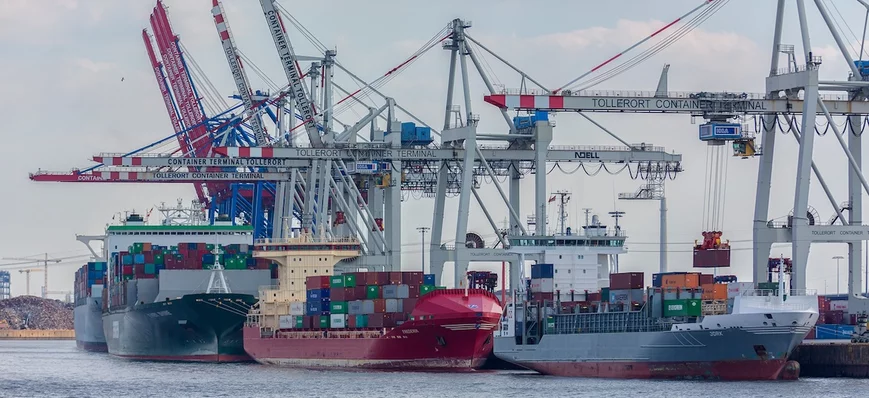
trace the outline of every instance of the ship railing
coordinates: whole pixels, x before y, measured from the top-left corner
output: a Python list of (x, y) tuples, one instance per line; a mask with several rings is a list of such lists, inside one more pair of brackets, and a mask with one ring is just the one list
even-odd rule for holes
[(308, 234), (303, 234), (297, 237), (283, 238), (263, 238), (255, 240), (255, 245), (267, 245), (288, 244), (311, 243), (352, 243), (359, 244), (358, 240), (352, 237), (333, 237), (331, 238)]
[[(741, 290), (739, 294), (741, 296), (778, 296), (778, 289), (747, 289), (745, 290)], [(785, 292), (788, 296), (817, 296), (817, 289), (786, 289)]]

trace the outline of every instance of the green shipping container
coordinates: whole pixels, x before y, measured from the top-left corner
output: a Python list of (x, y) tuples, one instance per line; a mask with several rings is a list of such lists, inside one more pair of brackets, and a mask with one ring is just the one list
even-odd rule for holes
[(154, 257), (154, 263), (157, 264), (164, 264), (164, 255), (162, 254), (155, 254)]
[(665, 317), (684, 316), (701, 316), (701, 300), (697, 299), (682, 299), (680, 300), (667, 300), (663, 301), (664, 308), (663, 309), (663, 314)]
[(156, 273), (156, 269), (155, 264), (144, 264), (144, 270), (145, 274), (151, 275)]
[(444, 286), (435, 286), (435, 290), (444, 290), (447, 288)]
[(178, 246), (170, 246), (169, 248), (171, 252), (177, 252), (178, 250)]
[(762, 283), (758, 283), (758, 289), (763, 290), (777, 290), (779, 285), (777, 282), (760, 282)]
[(328, 316), (321, 316), (323, 315), (319, 316), (319, 327), (322, 328), (329, 328), (330, 326), (330, 317)]
[(549, 316), (551, 317), (547, 317), (546, 322), (546, 328), (545, 333), (548, 334), (554, 334), (555, 332), (555, 321), (554, 317)]
[(369, 299), (375, 299), (380, 298), (380, 287), (375, 285), (371, 285), (373, 286), (367, 286), (366, 289), (366, 298)]
[(347, 304), (347, 302), (339, 301), (334, 301), (330, 303), (330, 313), (333, 314), (347, 314), (348, 309)]
[(356, 326), (357, 328), (361, 328), (368, 327), (368, 316), (366, 315), (355, 315)]
[(345, 287), (345, 279), (343, 275), (335, 275), (337, 276), (332, 276), (330, 279), (330, 288), (341, 287)]
[(344, 279), (344, 287), (353, 288), (351, 287), (356, 287), (356, 278), (354, 274), (345, 274), (343, 275)]
[(304, 321), (303, 323), (304, 317), (302, 316), (297, 316), (294, 316), (295, 322), (295, 328), (300, 329), (302, 329), (304, 326)]
[(601, 289), (601, 301), (604, 302), (609, 302), (610, 292), (610, 291), (609, 287), (605, 287)]
[(423, 295), (435, 290), (435, 286), (423, 285), (420, 288), (420, 295)]
[(213, 251), (215, 247), (214, 244), (206, 244), (206, 250), (210, 252)]
[(95, 265), (95, 270), (100, 271), (105, 270), (105, 263), (101, 262), (96, 262)]

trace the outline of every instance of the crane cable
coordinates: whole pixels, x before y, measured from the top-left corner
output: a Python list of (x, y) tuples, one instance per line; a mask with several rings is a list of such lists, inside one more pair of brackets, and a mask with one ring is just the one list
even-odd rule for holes
[(706, 173), (704, 187), (704, 207), (701, 227), (703, 231), (722, 231), (726, 198), (727, 173), (729, 156), (726, 154), (727, 145), (710, 145), (707, 147), (706, 168)]

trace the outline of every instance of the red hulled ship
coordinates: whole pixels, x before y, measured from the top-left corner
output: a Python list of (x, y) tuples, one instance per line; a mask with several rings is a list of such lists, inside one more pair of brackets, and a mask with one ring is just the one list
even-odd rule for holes
[(257, 242), (254, 257), (269, 259), (278, 264), (278, 285), (260, 289), (259, 302), (251, 311), (243, 332), (245, 351), (258, 362), (273, 365), (312, 368), (350, 368), (420, 370), (472, 370), (481, 367), (493, 350), (493, 331), (498, 327), (503, 308), (491, 288), (448, 289), (435, 285), (433, 275), (425, 275), (421, 272), (336, 272), (335, 263), (359, 256), (359, 242), (351, 239), (329, 239), (304, 235), (295, 238)]

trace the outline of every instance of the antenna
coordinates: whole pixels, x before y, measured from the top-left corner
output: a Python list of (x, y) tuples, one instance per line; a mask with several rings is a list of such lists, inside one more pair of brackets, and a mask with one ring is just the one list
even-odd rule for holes
[(231, 292), (226, 282), (224, 273), (223, 272), (223, 267), (220, 263), (219, 256), (222, 252), (219, 248), (219, 244), (217, 244), (212, 251), (215, 257), (215, 262), (212, 267), (212, 271), (206, 293), (210, 294), (221, 293), (231, 293)]

